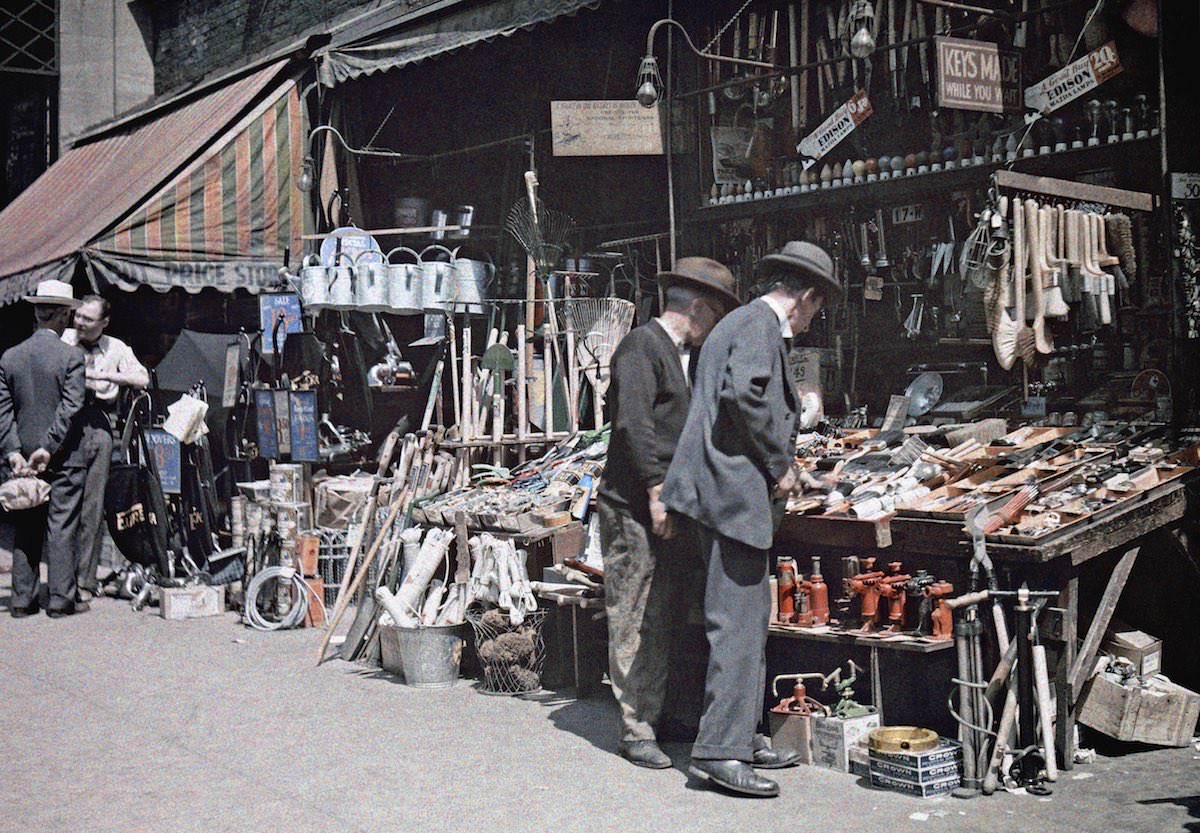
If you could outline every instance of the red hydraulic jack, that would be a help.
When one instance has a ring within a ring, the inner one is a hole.
[[[798,578],[795,585],[797,599],[795,623],[802,627],[814,627],[828,624],[830,616],[828,589],[821,574],[820,558],[813,557],[813,572],[810,578],[806,580]]]
[[[862,572],[845,580],[845,592],[849,595],[860,596],[860,630],[864,632],[873,630],[878,612],[879,592],[879,582],[885,578],[884,572],[874,569],[876,558],[868,557],[862,560]]]

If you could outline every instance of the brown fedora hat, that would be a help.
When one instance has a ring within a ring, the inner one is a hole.
[[[780,272],[800,274],[811,279],[831,304],[837,302],[842,297],[843,289],[835,275],[831,258],[823,249],[812,243],[800,241],[788,241],[779,252],[763,257],[759,265],[760,278],[764,278]]]
[[[658,273],[657,278],[660,284],[664,289],[674,285],[681,285],[709,293],[724,303],[727,312],[739,306],[741,302],[736,293],[736,281],[730,270],[722,264],[712,259],[705,257],[692,256],[678,259],[673,270]]]

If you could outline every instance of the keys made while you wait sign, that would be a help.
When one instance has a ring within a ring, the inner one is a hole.
[[[937,94],[939,107],[998,113],[1021,108],[1021,77],[1019,53],[1000,50],[996,43],[945,37],[936,38],[937,52]]]

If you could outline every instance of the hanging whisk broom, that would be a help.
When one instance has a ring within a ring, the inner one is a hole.
[[[582,368],[592,388],[593,394],[594,426],[598,431],[603,423],[603,403],[610,379],[610,362],[618,344],[631,328],[635,308],[632,303],[623,299],[607,297],[568,299],[562,302],[564,323],[568,329],[576,333],[577,345],[583,361]]]

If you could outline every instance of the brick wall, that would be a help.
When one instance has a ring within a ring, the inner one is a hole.
[[[151,19],[154,33],[155,86],[157,94],[174,90],[216,71],[237,66],[253,56],[283,45],[310,32],[322,30],[330,21],[360,7],[365,10],[380,5],[377,0],[252,0],[140,0]]]

